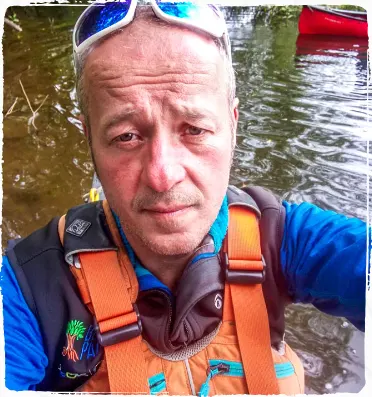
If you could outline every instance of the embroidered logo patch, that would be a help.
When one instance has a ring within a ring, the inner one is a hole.
[[[80,359],[74,347],[75,340],[83,339],[86,328],[82,321],[73,320],[68,322],[66,332],[67,346],[63,347],[62,355],[65,356],[67,355],[68,360],[71,360],[75,362]]]
[[[93,369],[88,371],[89,372],[82,373],[78,373],[64,372],[62,369],[61,363],[58,368],[60,373],[60,377],[65,378],[71,379],[75,379],[79,377],[87,377],[91,376],[96,373],[98,368],[102,362],[103,361],[101,361],[97,363]]]
[[[91,223],[80,219],[77,219],[73,221],[73,223],[66,229],[66,233],[67,232],[78,237],[81,237],[87,230],[91,225]]]
[[[220,294],[216,294],[214,301],[215,305],[215,306],[217,309],[221,309],[222,307],[222,296]]]
[[[96,334],[95,330],[93,326],[89,326],[89,327],[86,333],[83,344],[81,349],[80,360],[85,357],[88,359],[93,358],[98,354],[99,349],[99,345],[96,339]]]

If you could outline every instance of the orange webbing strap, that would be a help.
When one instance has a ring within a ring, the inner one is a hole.
[[[94,310],[96,320],[102,337],[109,335],[113,332],[123,330],[137,324],[137,315],[133,308],[126,278],[122,275],[122,270],[117,259],[117,253],[113,251],[104,251],[104,252],[80,254],[80,258],[82,269],[89,291]],[[138,393],[149,394],[146,364],[141,344],[141,336],[139,334],[133,338],[104,347],[110,387],[110,392],[127,393]]]
[[[227,243],[225,238],[225,247],[228,253],[228,263],[227,282],[230,288],[234,315],[236,323],[238,340],[242,358],[249,394],[260,394],[265,395],[280,394],[271,351],[270,334],[268,315],[261,285],[260,283],[254,283],[255,277],[261,275],[264,268],[261,253],[260,238],[258,221],[254,212],[243,206],[231,206],[229,210],[229,221]]]
[[[127,282],[132,304],[136,302],[138,293],[138,281],[133,266],[130,261],[125,248],[117,226],[108,203],[105,199],[102,203],[107,223],[109,227],[113,240],[115,244],[118,249],[118,257],[119,261],[123,274],[127,281]]]
[[[71,268],[76,279],[84,301],[90,307],[98,326],[97,337],[104,348],[110,387],[110,392],[133,394],[137,393],[150,394],[147,376],[147,368],[142,348],[142,339],[140,335],[141,330],[137,315],[133,305],[137,297],[138,285],[133,268],[122,246],[116,225],[108,206],[105,202],[104,208],[108,223],[114,239],[119,244],[119,251],[88,252],[79,254],[81,269]]]

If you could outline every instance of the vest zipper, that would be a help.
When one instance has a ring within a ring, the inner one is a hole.
[[[207,378],[206,380],[202,385],[199,392],[199,397],[207,397],[209,392],[210,385],[209,384],[210,380],[214,377],[221,374],[228,373],[230,370],[230,365],[223,363],[218,363],[220,364],[212,365],[210,366],[207,373]]]
[[[158,381],[150,385],[149,384],[150,389],[154,388],[158,386],[163,383],[164,383],[164,379],[162,379]]]
[[[197,396],[194,383],[192,375],[191,370],[189,363],[189,360],[186,358],[184,361],[185,363],[188,379],[192,394],[192,395]]]
[[[171,324],[173,312],[173,307],[172,302],[168,295],[164,292],[162,292],[163,294],[166,298],[168,302],[169,306],[169,314],[167,328],[167,334],[169,337],[170,333]],[[169,344],[172,345],[171,341],[169,339]]]
[[[228,369],[228,370],[223,372],[223,374],[230,376],[240,377],[244,377],[244,372],[242,363],[224,360],[220,360],[212,359],[213,360],[209,360],[210,369],[222,364],[229,368]]]

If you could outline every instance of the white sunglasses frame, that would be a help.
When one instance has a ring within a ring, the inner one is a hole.
[[[155,0],[151,0],[151,6],[156,16],[160,19],[178,25],[196,29],[206,33],[218,39],[221,39],[230,62],[231,62],[231,48],[226,23],[222,14],[218,8],[214,8],[221,22],[220,24],[212,25],[208,27],[202,27],[198,24],[192,21],[171,16],[165,13],[160,9]],[[133,21],[138,2],[138,0],[132,0],[127,14],[123,19],[99,32],[94,34],[78,46],[75,39],[78,27],[91,7],[99,5],[105,6],[103,2],[91,4],[79,17],[74,27],[73,34],[73,43],[74,61],[76,66],[79,56],[85,52],[91,45],[103,37],[115,31],[128,25]],[[212,2],[209,4],[205,1],[195,1],[194,4],[200,3],[202,5],[213,5]]]

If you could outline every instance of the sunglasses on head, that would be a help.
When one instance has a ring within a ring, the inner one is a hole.
[[[98,40],[111,33],[129,24],[134,18],[137,5],[137,0],[122,0],[120,1],[95,3],[89,6],[81,15],[75,25],[73,33],[73,44],[75,64],[79,59],[80,55]],[[219,9],[213,4],[207,4],[205,0],[193,1],[171,1],[151,0],[151,5],[154,12],[157,17],[167,22],[203,32],[208,34],[213,37],[221,40],[230,62],[231,60],[231,50],[225,21],[223,16]]]

